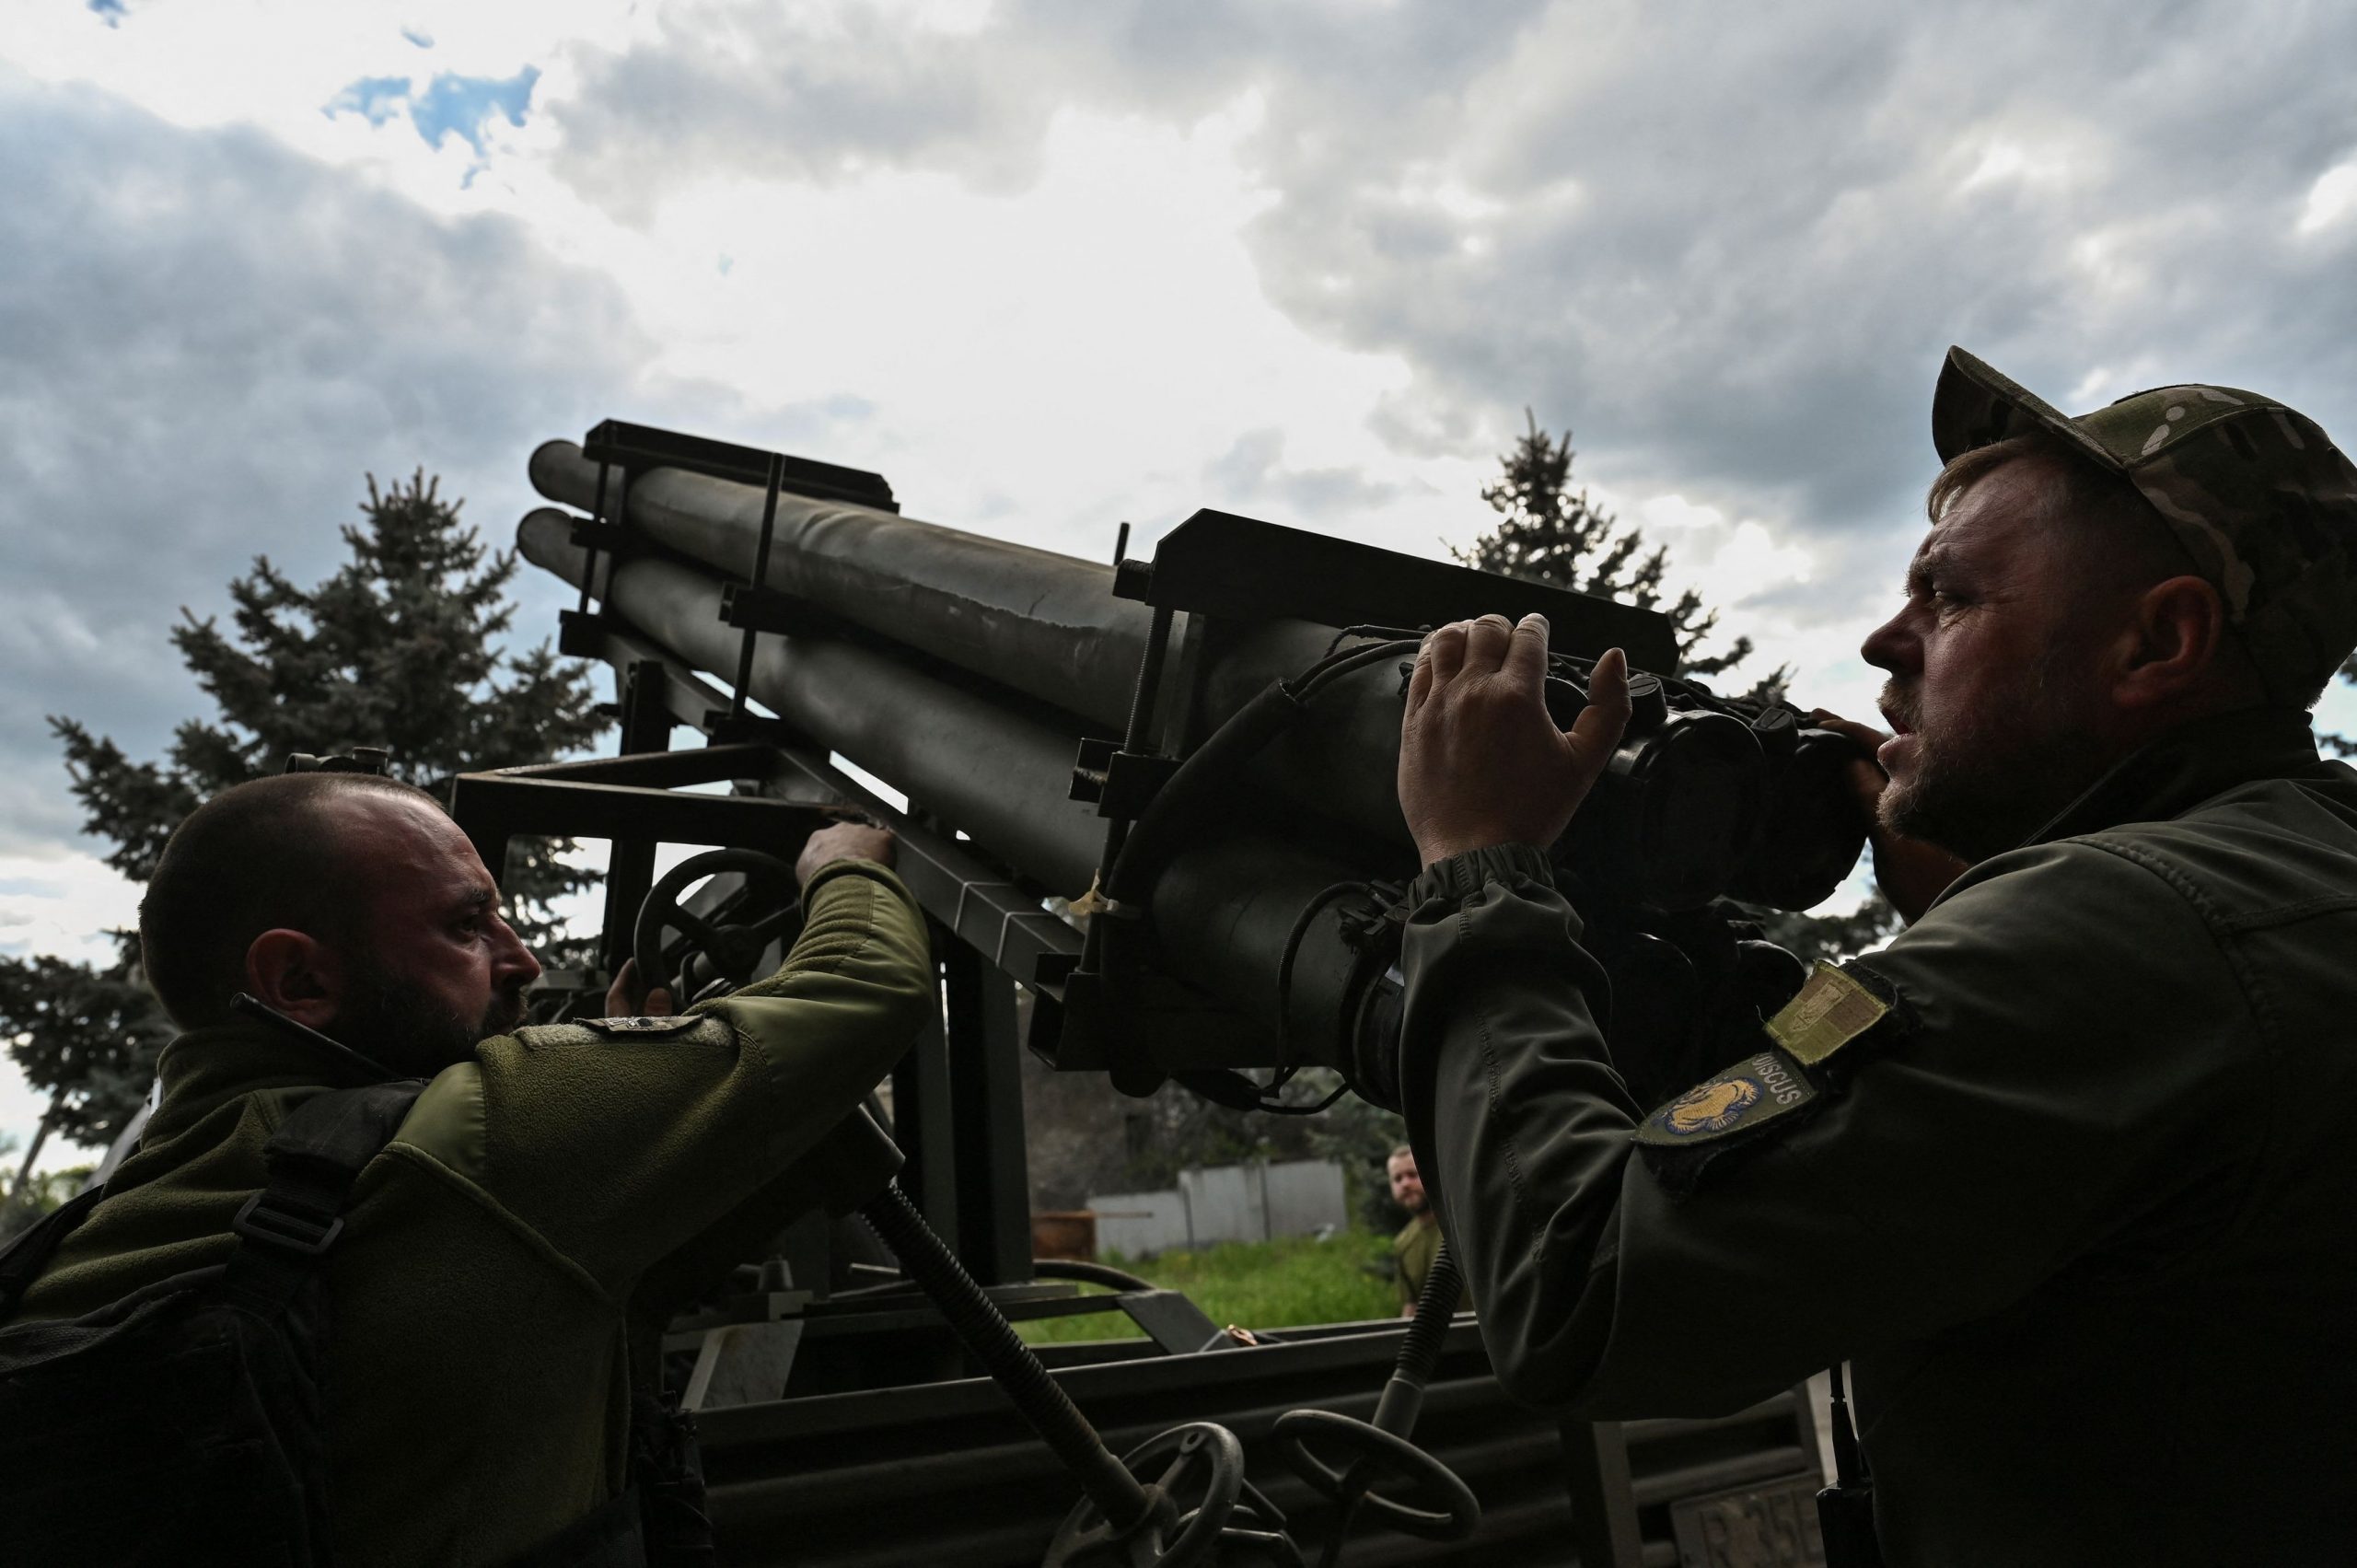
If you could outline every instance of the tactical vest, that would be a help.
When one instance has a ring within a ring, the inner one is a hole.
[[[103,1197],[103,1189],[83,1193],[0,1249],[0,1562],[121,1568],[264,1564],[276,1568],[325,1568],[331,1561],[327,1467],[331,1400],[325,1376],[330,1309],[323,1260],[340,1237],[355,1179],[396,1132],[425,1085],[411,1080],[321,1094],[295,1109],[265,1145],[267,1181],[232,1222],[238,1240],[226,1263],[167,1278],[75,1320],[6,1323],[57,1247]],[[683,1554],[661,1561],[697,1561],[702,1490],[691,1432],[646,1400],[633,1420],[633,1469],[640,1484],[518,1561],[517,1568],[639,1568],[649,1561],[648,1530]]]

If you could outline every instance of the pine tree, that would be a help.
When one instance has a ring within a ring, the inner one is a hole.
[[[1465,550],[1451,549],[1457,561],[1469,566],[1661,610],[1669,618],[1680,654],[1678,674],[1705,679],[1722,674],[1748,657],[1755,647],[1749,637],[1736,636],[1719,653],[1702,654],[1701,645],[1717,627],[1718,616],[1689,588],[1664,606],[1668,560],[1666,546],[1647,547],[1643,531],[1596,505],[1585,487],[1572,488],[1572,432],[1552,437],[1527,410],[1527,430],[1502,460],[1502,476],[1481,491],[1482,498],[1504,520]],[[1789,671],[1780,668],[1753,688],[1762,696],[1780,691]]]
[[[455,773],[538,761],[586,745],[603,727],[585,673],[544,645],[516,655],[496,647],[515,611],[503,596],[517,567],[512,552],[491,555],[424,470],[385,491],[369,476],[363,524],[342,529],[353,559],[315,588],[300,589],[264,556],[230,586],[233,630],[185,610],[171,641],[218,714],[181,724],[164,761],[138,761],[73,718],[52,716],[88,831],[115,844],[106,862],[135,883],[147,879],[173,827],[205,798],[234,784],[282,770],[288,755],[388,747],[397,776],[444,796]],[[47,1133],[103,1143],[136,1108],[170,1028],[138,978],[134,935],[118,931],[119,959],[101,969],[48,958],[0,958],[0,1039],[31,1083],[52,1097]],[[517,841],[502,878],[519,934],[539,944],[554,935],[552,901],[598,879],[561,861],[566,841]]]
[[[1678,675],[1706,678],[1723,674],[1754,652],[1752,639],[1737,635],[1720,652],[1702,656],[1696,651],[1717,626],[1719,614],[1689,588],[1663,607],[1668,561],[1666,546],[1647,547],[1642,531],[1596,505],[1585,487],[1573,489],[1572,433],[1554,437],[1527,411],[1527,430],[1502,460],[1501,477],[1482,490],[1482,498],[1504,518],[1494,530],[1452,554],[1465,565],[1660,610],[1669,617],[1681,657]],[[1769,938],[1809,959],[1846,957],[1888,938],[1902,923],[1878,889],[1850,913],[1823,916],[1781,911],[1753,910]],[[1747,695],[1761,699],[1781,697],[1792,671],[1782,665],[1753,684]],[[2357,656],[2342,672],[2357,682]]]

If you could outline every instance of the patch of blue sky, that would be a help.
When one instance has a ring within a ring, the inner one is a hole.
[[[523,124],[540,72],[528,65],[508,79],[438,74],[420,91],[412,78],[401,76],[365,77],[352,83],[323,107],[325,114],[358,113],[377,126],[406,110],[413,128],[429,146],[438,148],[453,134],[469,145],[479,158],[486,156],[488,132],[496,116],[519,128]]]
[[[412,120],[422,137],[437,148],[452,134],[466,141],[480,157],[486,152],[485,138],[493,115],[504,116],[511,126],[522,126],[540,72],[528,64],[512,77],[502,79],[465,76],[446,73],[435,76],[424,93],[412,99]]]
[[[322,109],[331,117],[343,112],[359,113],[374,125],[381,125],[409,105],[412,92],[411,79],[404,77],[364,77],[347,86]]]
[[[87,0],[87,8],[105,21],[110,28],[118,28],[128,14],[126,0]]]
[[[402,38],[420,49],[431,49],[434,45],[434,40],[431,35],[419,29],[404,28],[400,29]]]

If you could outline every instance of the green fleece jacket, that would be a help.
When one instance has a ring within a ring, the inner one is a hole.
[[[1598,1018],[1608,989],[1538,851],[1504,845],[1440,862],[1411,889],[1401,1091],[1419,1169],[1480,1307],[1482,1338],[1510,1391],[1595,1419],[1723,1413],[1842,1359],[1851,1362],[1883,1555],[1895,1568],[2328,1568],[2357,1561],[2346,1497],[2357,1470],[2357,770],[2319,761],[2304,712],[2260,708],[2190,724],[2125,761],[2019,848],[1980,862],[1887,948],[1819,974],[1724,1073],[1648,1112],[1629,1097]]]
[[[331,1481],[336,1561],[342,1564],[495,1564],[534,1547],[624,1487],[632,1366],[654,1354],[650,1288],[715,1237],[771,1229],[830,1195],[822,1142],[888,1069],[938,1004],[922,917],[897,877],[877,865],[846,861],[822,873],[807,892],[807,926],[778,974],[708,1006],[693,1028],[662,1038],[606,1037],[576,1026],[528,1028],[482,1042],[473,1057],[434,1078],[388,1148],[363,1172],[330,1267]],[[195,1031],[172,1042],[159,1061],[165,1093],[140,1149],[110,1181],[109,1195],[62,1248],[24,1300],[24,1318],[73,1318],[167,1275],[224,1260],[233,1214],[262,1179],[264,1143],[296,1106],[344,1080],[323,1053],[274,1031],[241,1024]]]

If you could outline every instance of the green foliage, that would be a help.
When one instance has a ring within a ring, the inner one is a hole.
[[[1848,914],[1825,916],[1765,910],[1753,912],[1767,939],[1796,954],[1805,962],[1834,962],[1855,955],[1887,940],[1901,929],[1903,923],[1878,889]]]
[[[1289,1326],[1393,1318],[1398,1312],[1396,1290],[1389,1278],[1390,1244],[1387,1236],[1353,1230],[1330,1238],[1288,1237],[1260,1243],[1222,1243],[1205,1249],[1167,1252],[1151,1260],[1132,1261],[1109,1255],[1107,1262],[1187,1295],[1217,1325],[1281,1330]],[[1028,1321],[1016,1326],[1023,1338],[1032,1343],[1139,1337],[1139,1331],[1124,1314],[1110,1312]]]
[[[1680,674],[1702,679],[1720,675],[1749,657],[1754,646],[1749,637],[1736,636],[1717,653],[1702,654],[1701,645],[1717,626],[1718,616],[1689,588],[1664,604],[1668,560],[1666,545],[1647,549],[1643,532],[1595,505],[1585,487],[1573,489],[1571,432],[1553,437],[1527,411],[1527,431],[1503,459],[1501,477],[1482,491],[1482,498],[1504,518],[1493,530],[1452,554],[1469,566],[1661,610],[1671,620],[1680,655]],[[1780,668],[1753,688],[1759,695],[1780,691],[1790,671]]]
[[[148,877],[173,827],[203,799],[246,780],[281,770],[288,754],[388,747],[398,776],[445,796],[455,773],[538,761],[586,745],[603,727],[586,675],[544,645],[516,655],[496,647],[515,611],[504,596],[518,564],[511,552],[490,553],[423,470],[385,491],[370,476],[362,525],[342,528],[352,560],[316,587],[299,588],[264,556],[230,586],[231,628],[184,610],[171,641],[218,712],[180,725],[164,760],[137,761],[72,717],[52,716],[88,832],[114,843],[107,862],[135,882]],[[98,970],[52,958],[0,958],[0,1039],[38,1089],[64,1092],[74,1120],[56,1130],[85,1141],[104,1141],[137,1104],[168,1028],[138,981],[133,942],[115,965]],[[598,879],[560,861],[567,842],[518,842],[503,875],[517,929],[531,942],[552,935],[552,902]]]
[[[34,1174],[14,1191],[0,1192],[0,1243],[5,1243],[20,1230],[51,1213],[76,1194],[96,1167],[89,1164]],[[17,1143],[13,1135],[0,1135],[0,1166],[6,1166],[6,1179],[14,1180]]]
[[[0,958],[0,1021],[10,1054],[33,1086],[52,1097],[47,1119],[51,1135],[84,1144],[106,1143],[148,1089],[154,1057],[172,1032],[126,957],[101,970],[45,955]]]

